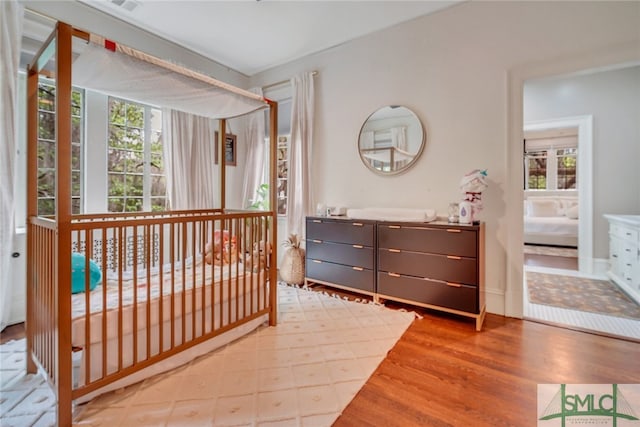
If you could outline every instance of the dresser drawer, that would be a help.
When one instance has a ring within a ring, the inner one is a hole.
[[[358,244],[373,247],[375,243],[374,234],[374,224],[355,221],[349,221],[341,220],[337,221],[317,219],[307,219],[306,228],[306,236],[307,240],[319,240],[339,243]]]
[[[396,252],[395,250],[383,249],[379,249],[378,270],[386,272],[401,273],[408,276],[416,276],[422,278],[436,279],[471,285],[478,285],[477,259],[473,258],[469,258],[405,251]]]
[[[640,241],[640,234],[638,230],[624,225],[616,224],[610,224],[610,233],[614,236],[631,242],[636,243]]]
[[[319,262],[316,260],[307,258],[306,267],[306,276],[308,279],[331,283],[342,286],[366,291],[372,293],[375,291],[374,286],[374,274],[373,270],[367,269],[361,269],[328,262]]]
[[[357,245],[334,243],[317,240],[307,240],[306,245],[306,252],[308,257],[312,259],[327,261],[344,265],[361,267],[374,270],[374,252],[372,247],[368,247],[361,245]]]
[[[431,228],[427,226],[409,226],[401,225],[397,228],[393,225],[379,224],[378,229],[378,244],[379,248],[388,248],[448,255],[454,255],[466,257],[477,257],[477,232],[474,230],[462,230],[458,228]]]
[[[394,297],[409,301],[438,306],[477,314],[479,311],[477,294],[478,288],[474,286],[469,286],[457,284],[453,285],[449,285],[443,281],[437,281],[422,279],[400,275],[391,275],[387,273],[379,272],[378,279],[377,292],[383,296]]]

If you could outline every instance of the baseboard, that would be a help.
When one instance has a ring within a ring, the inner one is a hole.
[[[505,293],[503,289],[495,288],[486,288],[485,292],[487,311],[489,313],[501,315],[505,315]]]

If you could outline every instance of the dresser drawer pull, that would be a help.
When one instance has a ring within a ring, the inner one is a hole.
[[[399,249],[388,249],[389,252],[395,253],[399,253],[402,251]]]
[[[362,271],[365,269],[361,267],[354,267],[356,266],[352,267],[353,270],[358,271]]]
[[[362,249],[365,247],[362,245],[355,244],[351,246],[354,248],[358,249]]]
[[[322,243],[322,240],[319,240],[313,239],[313,243]]]
[[[388,275],[392,277],[397,277],[395,278],[401,277],[400,274],[388,272]]]
[[[314,223],[322,223],[322,221],[320,220],[313,220]]]
[[[320,260],[315,260],[314,258],[313,262],[316,263],[322,264],[321,263],[323,262]]]
[[[630,232],[626,232],[627,237],[628,236],[631,236],[632,234]]]
[[[460,260],[463,258],[459,256],[447,255],[446,258],[452,260]]]
[[[363,225],[363,223],[355,223],[355,222],[351,224],[354,226],[362,227]]]
[[[614,258],[617,258],[619,256],[615,254],[612,254],[613,259]]]
[[[400,229],[401,227],[402,226],[394,225],[389,225],[388,228],[393,229]]]
[[[452,233],[460,233],[463,231],[459,229],[446,229],[447,232]]]
[[[461,284],[449,282],[446,282],[446,285],[452,287],[461,288],[462,286]]]

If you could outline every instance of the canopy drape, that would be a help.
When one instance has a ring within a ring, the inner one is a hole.
[[[87,88],[147,104],[165,107],[201,116],[217,119],[236,117],[266,107],[265,102],[258,97],[250,98],[238,93],[189,77],[118,51],[112,51],[100,46],[90,43],[73,63],[73,84],[80,87]]]

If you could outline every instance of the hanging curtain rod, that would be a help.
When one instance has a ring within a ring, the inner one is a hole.
[[[263,90],[269,89],[274,87],[282,85],[290,82],[290,79],[286,79],[288,80],[284,80],[269,84],[262,87]],[[319,73],[316,71],[312,71],[312,76],[315,76]]]

